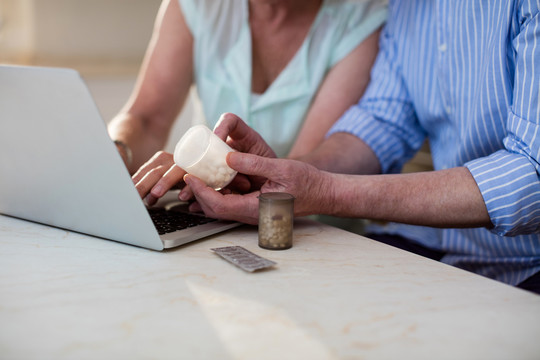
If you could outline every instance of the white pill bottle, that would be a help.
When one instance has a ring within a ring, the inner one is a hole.
[[[229,184],[236,175],[238,173],[229,167],[226,162],[226,157],[229,152],[235,151],[216,135],[206,125],[195,125],[186,131],[186,132],[176,145],[174,152],[174,160],[177,166],[183,169],[188,173],[198,177],[208,185],[216,190],[220,190]]]

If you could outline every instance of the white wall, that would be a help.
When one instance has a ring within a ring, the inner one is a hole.
[[[33,49],[33,38],[34,34],[33,27],[33,14],[31,1],[27,0],[0,0],[0,61],[4,62],[8,59],[17,62],[24,61],[32,55]]]
[[[13,63],[27,65],[70,67],[78,70],[86,81],[104,120],[109,121],[120,109],[127,100],[132,90],[138,70],[153,30],[154,21],[162,0],[0,0],[0,63]],[[192,118],[200,119],[202,115],[196,96],[191,96],[173,130],[167,150],[172,151],[177,140],[192,123]]]
[[[11,59],[44,63],[85,63],[90,64],[99,62],[135,64],[140,61],[150,37],[154,22],[161,0],[0,0],[0,60],[5,61]]]

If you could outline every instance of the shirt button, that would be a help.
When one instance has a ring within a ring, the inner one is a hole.
[[[452,112],[452,110],[450,106],[446,106],[445,109],[446,112],[449,116]]]
[[[441,44],[440,43],[439,48],[438,46],[440,52],[445,52],[447,49],[447,44],[445,43]]]

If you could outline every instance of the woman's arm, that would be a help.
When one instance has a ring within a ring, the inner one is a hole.
[[[298,158],[311,152],[322,142],[327,131],[350,106],[358,102],[365,90],[370,80],[370,72],[378,51],[379,29],[369,36],[349,54],[335,65],[329,72],[322,83],[307,114],[305,121],[293,146],[287,157],[292,158]]]
[[[132,95],[122,110],[111,122],[108,128],[111,138],[119,141],[126,145],[132,152],[132,161],[128,164],[125,146],[119,145],[118,149],[132,174],[146,161],[153,155],[164,147],[171,128],[187,97],[193,79],[193,39],[184,19],[178,0],[164,0],[157,15],[154,31],[150,42]]]

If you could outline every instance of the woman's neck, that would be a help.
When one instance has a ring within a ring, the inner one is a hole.
[[[252,21],[263,22],[267,24],[266,26],[281,26],[282,24],[300,17],[308,15],[314,12],[316,13],[320,6],[323,0],[249,0],[249,16]]]
[[[249,0],[249,20],[252,44],[252,92],[260,94],[264,92],[283,70],[299,50],[311,27],[321,6],[322,0]]]

